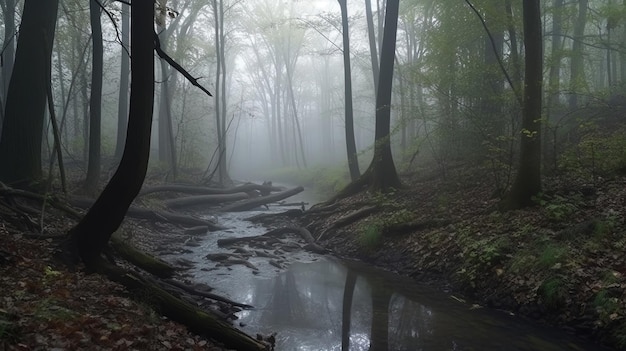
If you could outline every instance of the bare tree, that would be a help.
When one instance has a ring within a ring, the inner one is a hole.
[[[532,205],[534,196],[541,191],[541,136],[542,78],[543,56],[540,5],[540,0],[524,0],[523,5],[524,39],[525,49],[525,74],[520,151],[520,159],[517,174],[509,194],[503,201],[503,208],[514,209]]]
[[[46,67],[50,65],[53,42],[57,17],[58,0],[41,1],[25,0],[20,30],[20,35],[17,45],[14,65],[8,90],[2,132],[0,140],[0,164],[7,165],[0,168],[0,180],[12,184],[20,183],[24,185],[40,179],[42,175],[41,159],[42,133],[46,100]]]
[[[84,188],[87,193],[94,194],[97,188],[100,177],[101,163],[101,116],[103,69],[103,46],[101,20],[101,4],[96,0],[90,0],[90,17],[92,33],[92,68],[91,87],[89,105],[90,122],[89,125],[89,146],[87,175]]]
[[[354,131],[352,96],[352,84],[350,58],[350,53],[349,30],[347,8],[347,0],[338,0],[341,8],[342,24],[343,46],[345,93],[345,97],[344,101],[345,107],[345,133],[348,163],[351,179],[353,182],[360,176]]]

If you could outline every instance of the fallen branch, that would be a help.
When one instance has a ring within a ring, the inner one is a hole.
[[[261,193],[268,193],[281,191],[285,188],[268,185],[262,185],[251,183],[247,183],[239,186],[228,188],[218,188],[194,186],[175,184],[171,184],[148,187],[143,188],[140,193],[140,196],[158,192],[174,192],[201,195],[224,194],[229,194],[243,192],[248,193],[253,191],[257,191]]]
[[[174,267],[152,256],[146,254],[127,244],[119,235],[114,233],[111,238],[110,244],[120,256],[136,266],[160,278],[169,278],[173,276],[175,272]]]
[[[197,226],[206,226],[209,231],[218,231],[226,228],[207,220],[186,215],[182,215],[165,211],[159,211],[142,208],[134,206],[131,206],[127,211],[126,216],[137,218],[146,219],[158,222],[169,222],[182,225]],[[71,198],[70,203],[74,206],[85,209],[89,208],[93,204],[93,200],[82,198]]]
[[[221,208],[221,211],[226,212],[235,212],[251,210],[257,207],[273,202],[279,201],[302,192],[305,189],[301,186],[290,189],[277,193],[270,195],[250,199],[235,203]]]
[[[206,312],[174,296],[155,284],[134,273],[109,264],[100,259],[95,268],[101,273],[105,274],[110,279],[120,283],[134,292],[133,296],[150,296],[150,303],[161,313],[171,319],[187,326],[194,332],[215,337],[219,336],[218,341],[223,342],[227,347],[239,350],[268,350],[270,345],[265,345],[229,324]]]
[[[226,202],[230,202],[247,199],[249,198],[249,195],[245,193],[239,192],[240,193],[224,194],[201,195],[195,196],[191,196],[173,199],[164,201],[165,206],[169,208],[178,208],[195,206],[202,205],[217,205]]]
[[[240,307],[246,309],[252,309],[253,306],[233,301],[227,298],[210,292],[205,290],[200,290],[176,280],[168,279],[163,281],[189,293],[195,295],[203,297],[214,300],[223,302],[233,306]]]
[[[345,226],[352,223],[357,220],[370,215],[378,210],[378,206],[369,206],[360,209],[338,219],[334,222],[328,227],[318,236],[317,241],[321,240],[325,234],[332,230]]]

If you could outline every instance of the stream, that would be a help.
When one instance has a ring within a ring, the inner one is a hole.
[[[195,263],[188,272],[194,281],[212,286],[216,293],[255,307],[238,313],[237,326],[251,335],[276,333],[276,350],[466,350],[601,350],[599,346],[590,344],[562,331],[533,324],[522,318],[463,302],[450,295],[415,282],[407,278],[360,263],[340,260],[299,250],[281,253],[285,258],[279,268],[266,257],[253,257],[248,260],[256,269],[243,265],[223,266],[204,257],[209,253],[233,252],[233,249],[217,247],[217,239],[265,234],[268,229],[244,220],[256,214],[285,211],[285,207],[271,206],[258,211],[219,214],[218,222],[229,229],[205,235],[199,244],[182,253],[168,258],[181,258]],[[288,198],[288,202],[299,202],[312,197],[305,193]]]

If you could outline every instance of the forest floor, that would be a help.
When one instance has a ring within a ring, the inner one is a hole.
[[[618,176],[593,183],[547,179],[535,207],[517,211],[501,212],[497,210],[498,200],[493,197],[493,184],[483,170],[471,171],[458,169],[448,173],[447,177],[411,175],[403,178],[404,188],[388,194],[372,194],[365,192],[342,200],[330,207],[315,206],[297,219],[298,224],[306,226],[316,238],[321,235],[320,243],[339,257],[355,258],[465,297],[470,302],[532,318],[538,322],[559,326],[573,333],[619,349],[626,349],[626,177]],[[29,221],[7,213],[0,207],[0,350],[41,350],[54,348],[72,350],[220,350],[224,348],[155,313],[147,302],[137,303],[124,288],[100,276],[69,271],[53,259],[58,242],[30,234],[37,221],[33,215]],[[137,232],[150,239],[144,246],[150,251],[160,237],[171,246],[185,245],[172,226],[155,224],[144,220],[126,223],[125,232]],[[59,235],[67,232],[73,221],[49,208],[43,221],[46,235]],[[281,226],[294,219],[278,219],[274,224]]]
[[[227,350],[210,339],[189,332],[185,326],[159,315],[150,305],[149,297],[138,303],[124,287],[100,275],[70,270],[54,258],[59,241],[46,237],[64,235],[75,222],[53,208],[46,208],[44,222],[44,237],[32,231],[38,219],[34,215],[20,218],[0,205],[0,350]],[[154,228],[144,221],[131,220],[122,226],[127,230],[142,230],[154,233]]]
[[[415,175],[402,179],[406,188],[387,194],[372,194],[364,192],[340,201],[326,210],[322,207],[310,209],[299,221],[317,236],[323,233],[320,244],[332,250],[335,255],[358,259],[455,293],[461,293],[469,301],[531,318],[541,323],[559,326],[577,335],[620,349],[626,349],[626,180],[623,176],[588,183],[579,181],[545,180],[544,191],[537,199],[537,207],[500,213],[497,209],[498,201],[493,195],[493,182],[483,172],[458,169],[444,177],[431,176],[429,180]],[[359,219],[349,216],[364,209],[370,213]]]

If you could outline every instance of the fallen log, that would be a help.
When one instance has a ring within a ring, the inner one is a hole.
[[[229,194],[242,192],[249,193],[247,192],[257,191],[261,193],[268,193],[281,191],[285,188],[268,185],[262,185],[251,183],[247,183],[239,186],[228,188],[218,188],[194,186],[175,184],[159,185],[161,186],[144,187],[140,192],[139,196],[157,192],[174,192],[191,194],[200,195]]]
[[[171,212],[153,210],[132,206],[128,210],[126,216],[134,218],[146,219],[158,222],[167,222],[191,226],[206,226],[209,231],[217,231],[226,229],[225,227],[218,225],[211,221],[195,217],[173,213]],[[93,204],[93,200],[84,198],[73,198],[69,200],[71,205],[84,209],[88,208]]]
[[[237,193],[227,194],[199,195],[184,197],[168,200],[164,201],[165,206],[169,208],[178,208],[195,206],[202,205],[218,205],[227,202],[231,202],[240,200],[244,200],[250,198],[250,196],[242,191]]]
[[[110,265],[100,259],[96,267],[98,272],[104,274],[112,280],[119,282],[130,290],[135,298],[142,296],[150,296],[150,303],[157,310],[169,318],[186,325],[192,331],[197,333],[211,336],[224,343],[227,347],[239,350],[269,350],[270,346],[254,339],[248,335],[211,314],[196,307],[174,296],[155,284],[135,273]]]
[[[240,307],[246,309],[251,309],[254,307],[247,304],[236,302],[227,298],[210,292],[206,290],[201,290],[173,279],[168,279],[163,281],[184,291],[191,294],[226,303],[233,306]]]
[[[154,257],[146,254],[129,245],[115,232],[111,237],[110,244],[120,256],[136,266],[160,278],[169,278],[173,276],[176,269],[165,262]]]
[[[238,202],[222,207],[220,210],[224,212],[235,212],[251,210],[257,207],[273,202],[279,201],[302,192],[305,189],[301,186],[300,186],[277,193],[261,197],[252,198],[250,199]]]

